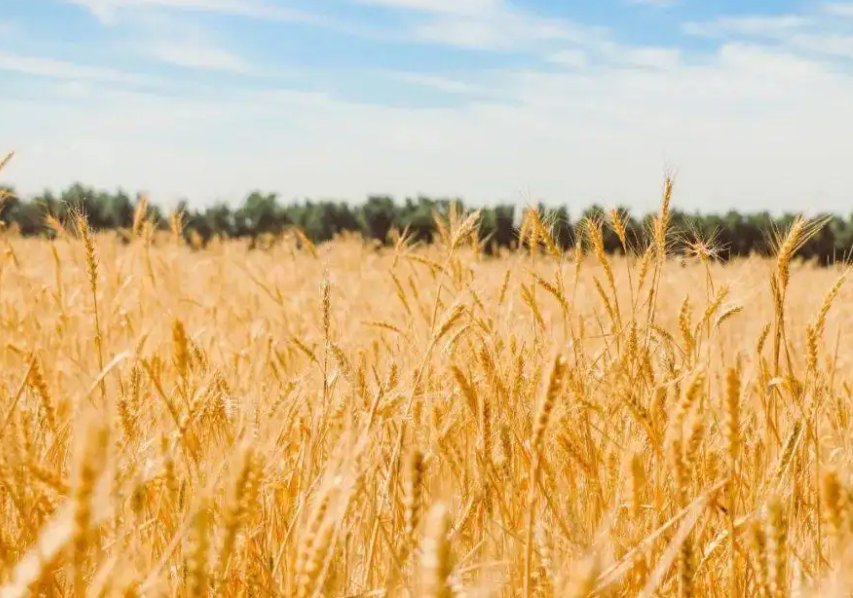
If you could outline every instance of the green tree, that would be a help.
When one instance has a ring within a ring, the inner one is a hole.
[[[396,207],[392,199],[386,196],[371,196],[361,209],[361,219],[364,231],[369,238],[377,240],[383,244],[388,242],[388,235],[391,229],[396,224]]]
[[[264,193],[255,190],[246,197],[242,206],[238,209],[236,218],[238,223],[242,226],[247,236],[255,236],[266,233],[275,233],[280,232],[284,224],[278,202],[278,196],[274,193]]]

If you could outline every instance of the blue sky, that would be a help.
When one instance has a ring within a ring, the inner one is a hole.
[[[853,212],[853,169],[849,164],[853,120],[853,2],[784,1],[604,0],[589,2],[546,0],[0,0],[0,149],[19,152],[3,176],[25,193],[62,187],[75,180],[105,188],[150,191],[154,200],[169,206],[181,196],[200,206],[218,199],[237,201],[251,188],[278,191],[285,200],[305,197],[361,200],[369,193],[455,195],[475,203],[543,201],[581,207],[594,202],[652,210],[665,169],[677,173],[679,205],[688,210],[760,209]]]

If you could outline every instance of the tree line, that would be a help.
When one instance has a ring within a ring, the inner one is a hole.
[[[399,203],[389,196],[372,196],[358,206],[339,201],[304,201],[284,204],[276,194],[255,191],[248,194],[240,205],[234,208],[222,202],[200,209],[181,202],[175,211],[182,214],[184,236],[201,246],[216,237],[249,239],[255,241],[263,236],[276,235],[296,226],[314,244],[327,241],[342,233],[359,233],[366,239],[383,244],[391,243],[390,231],[407,229],[411,239],[428,243],[438,235],[436,216],[446,216],[452,208],[463,211],[471,208],[456,199],[408,198]],[[142,196],[132,196],[122,191],[111,193],[75,183],[57,195],[49,191],[33,197],[22,198],[10,187],[0,187],[0,223],[26,236],[53,235],[44,218],[49,215],[62,221],[72,209],[83,210],[95,230],[123,230],[132,226],[135,209]],[[681,233],[672,239],[675,252],[695,250],[697,242],[721,260],[753,254],[769,254],[772,250],[772,232],[785,229],[794,219],[793,213],[776,218],[767,212],[742,214],[733,210],[724,214],[692,214],[672,209],[671,228]],[[570,249],[579,235],[579,226],[587,218],[609,221],[616,215],[623,223],[628,237],[640,245],[652,215],[636,216],[622,206],[613,211],[594,205],[573,215],[565,206],[556,208],[538,205],[540,217],[552,227],[554,241],[563,249]],[[486,253],[515,248],[519,245],[519,229],[525,207],[509,204],[481,207],[479,238]],[[826,264],[847,259],[853,242],[853,214],[847,218],[826,214],[827,223],[800,251],[800,256]],[[613,229],[605,226],[604,245],[607,252],[622,252],[622,244]],[[148,204],[148,218],[167,229],[169,217],[156,205]]]

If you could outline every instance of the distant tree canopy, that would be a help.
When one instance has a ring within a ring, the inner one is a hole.
[[[255,239],[266,234],[276,235],[296,225],[314,244],[327,241],[342,233],[359,233],[366,239],[385,244],[391,243],[391,231],[408,229],[412,239],[427,243],[432,242],[438,233],[435,217],[447,215],[453,203],[458,210],[471,210],[457,200],[422,197],[408,198],[401,203],[388,196],[373,196],[357,206],[340,201],[306,201],[284,204],[276,194],[253,190],[236,209],[222,202],[202,209],[192,209],[183,201],[178,208],[184,212],[184,234],[205,243],[214,237]],[[72,208],[85,211],[93,229],[130,229],[139,195],[133,197],[122,191],[110,193],[75,183],[57,196],[49,191],[27,199],[19,197],[12,188],[0,186],[0,222],[28,236],[53,234],[44,219],[50,214],[62,222]],[[676,233],[672,240],[673,251],[685,251],[696,238],[708,240],[722,261],[737,256],[771,253],[771,232],[784,229],[792,222],[794,214],[775,218],[766,212],[746,214],[731,211],[725,214],[688,214],[674,209],[670,226]],[[517,247],[523,207],[510,204],[482,207],[479,236],[486,253]],[[853,214],[846,219],[827,214],[828,224],[800,250],[800,256],[825,264],[848,259],[853,241]],[[566,207],[553,208],[539,205],[540,212],[552,228],[554,239],[563,250],[571,248],[579,234],[578,226],[587,218],[611,223],[613,213],[595,205],[573,216]],[[642,244],[651,216],[634,216],[625,207],[614,210],[624,224],[628,241],[638,246]],[[604,228],[604,247],[607,252],[622,252],[622,245],[613,227]],[[149,217],[167,227],[163,211],[155,205],[149,205]]]

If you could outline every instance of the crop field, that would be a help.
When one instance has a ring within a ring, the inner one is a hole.
[[[449,598],[850,596],[853,525],[852,299],[842,265],[820,268],[797,260],[796,251],[821,224],[801,219],[777,234],[776,257],[714,262],[715,246],[697,240],[686,257],[668,256],[670,187],[646,240],[625,239],[627,255],[611,258],[601,248],[602,226],[620,232],[620,221],[587,221],[580,250],[563,253],[550,241],[548,224],[530,210],[519,232],[525,249],[486,257],[474,239],[478,214],[452,214],[440,221],[438,243],[416,247],[402,234],[381,249],[349,236],[315,247],[297,234],[275,238],[252,250],[242,241],[216,241],[197,251],[178,234],[155,232],[141,211],[128,238],[90,230],[84,215],[53,226],[55,239],[0,237],[0,597],[226,596],[316,598]]]

